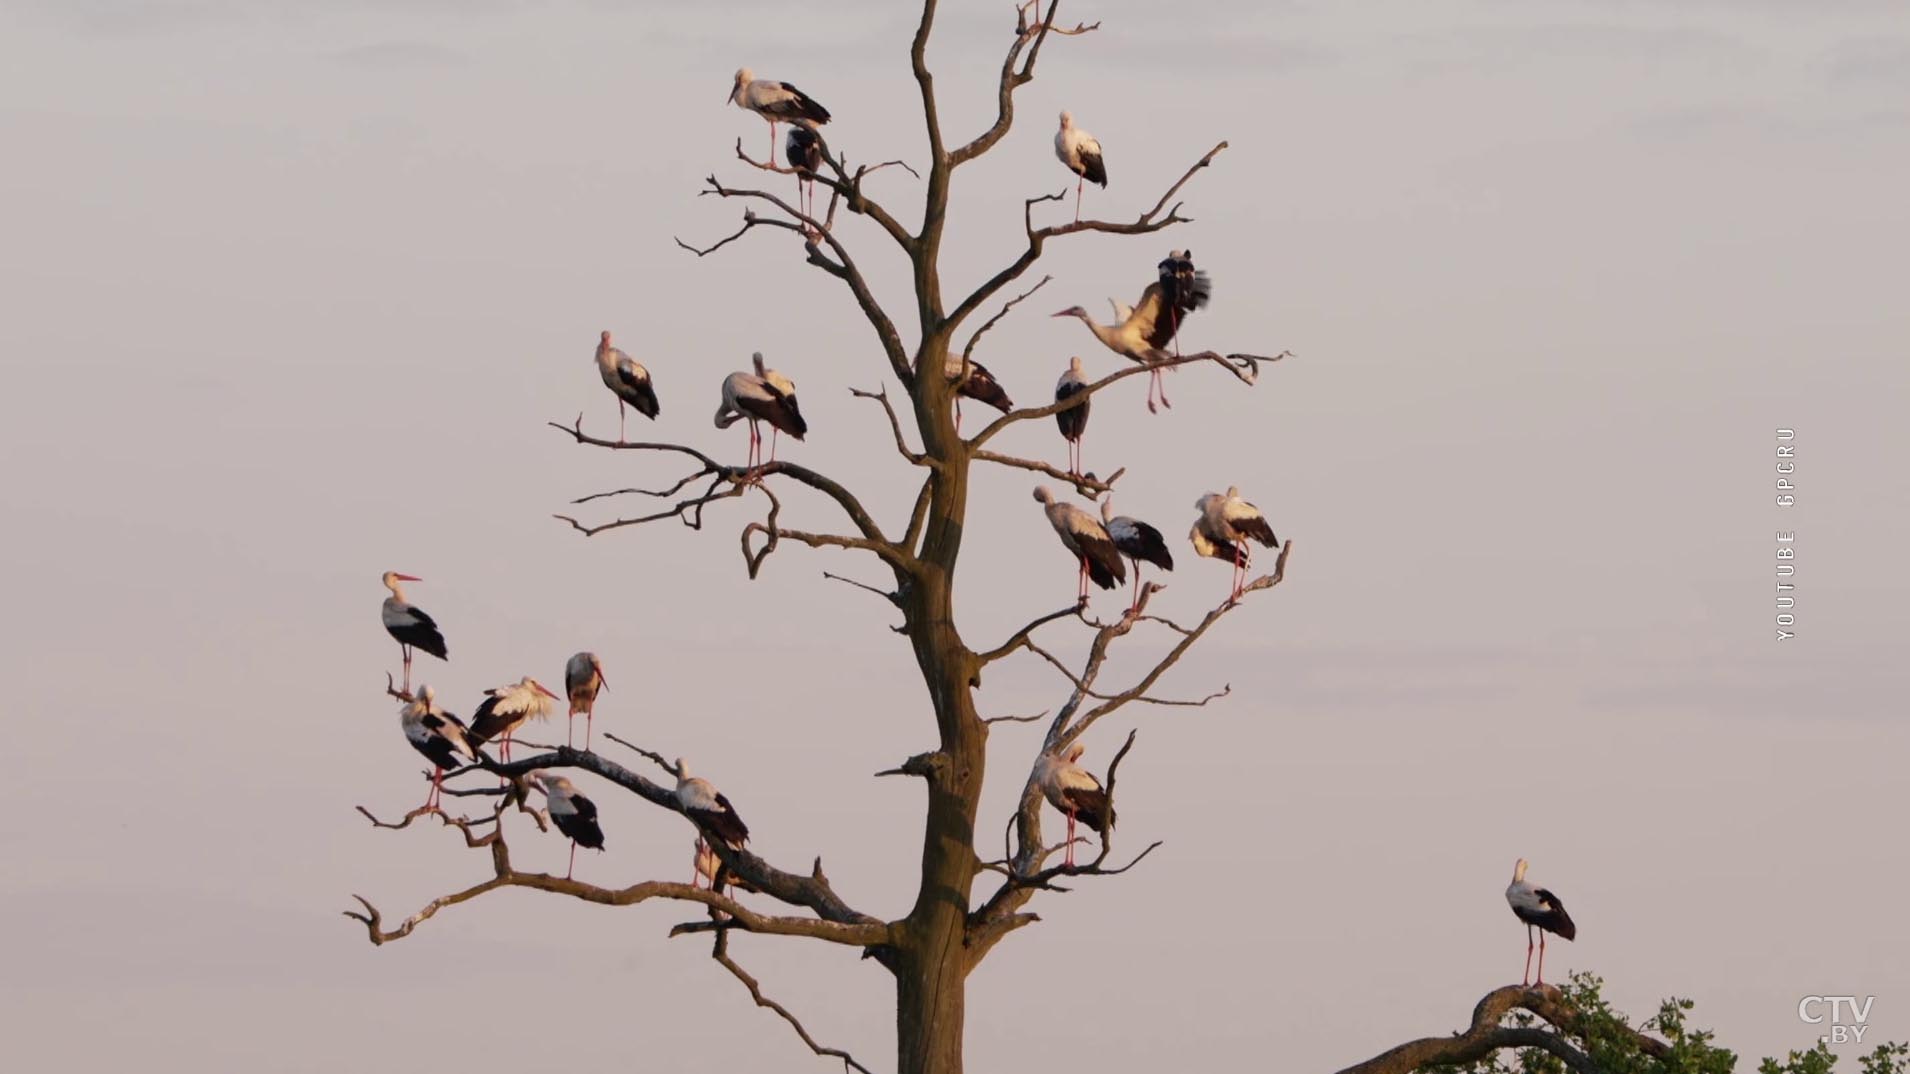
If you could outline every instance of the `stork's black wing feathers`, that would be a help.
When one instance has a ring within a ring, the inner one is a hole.
[[[1108,178],[1103,158],[1100,153],[1085,151],[1080,154],[1080,158],[1082,167],[1080,173],[1088,182],[1092,182],[1104,188],[1107,186]]]
[[[822,162],[820,138],[816,130],[801,124],[791,124],[785,145],[785,155],[788,165],[806,179],[820,170]]]
[[[552,811],[550,815],[552,821],[562,833],[572,839],[579,845],[589,849],[603,849],[605,844],[604,835],[598,820],[598,812],[594,802],[584,796],[574,794],[569,797],[574,813],[559,813]]]
[[[654,419],[658,417],[660,410],[659,402],[652,382],[649,377],[637,378],[628,374],[620,365],[617,369],[618,386],[617,393],[622,400],[648,418]]]
[[[388,632],[403,645],[407,645],[443,660],[448,660],[448,649],[444,638],[435,621],[421,609],[414,606],[408,606],[409,614],[414,617],[413,622],[399,627],[388,627]]]
[[[1171,553],[1163,536],[1157,528],[1139,520],[1129,519],[1135,530],[1134,536],[1129,540],[1120,544],[1120,550],[1138,560],[1152,564],[1164,570],[1173,570],[1173,563]]]
[[[1057,412],[1054,417],[1064,439],[1072,441],[1078,440],[1083,436],[1088,419],[1091,402],[1091,398],[1071,408]],[[1086,384],[1069,383],[1057,388],[1055,400],[1059,404],[1083,392],[1088,388]]]
[[[795,99],[789,106],[789,113],[819,124],[824,124],[830,121],[831,115],[821,104],[810,98],[797,87],[787,82],[779,82],[781,88],[794,95]]]

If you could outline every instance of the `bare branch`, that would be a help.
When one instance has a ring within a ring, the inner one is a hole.
[[[992,724],[1005,722],[1016,723],[1028,723],[1040,721],[1048,715],[1049,710],[1044,710],[1040,712],[1028,715],[1002,715],[982,718],[984,724]]]
[[[1105,479],[1098,478],[1092,471],[1079,474],[1070,473],[1046,462],[1007,455],[987,450],[976,450],[972,456],[976,461],[992,463],[1042,474],[1071,486],[1082,496],[1093,499],[1112,491],[1114,484],[1127,470],[1123,466]]]
[[[687,243],[679,237],[673,237],[673,241],[681,248],[690,252],[700,258],[710,254],[741,237],[761,221],[751,212],[746,211],[743,225],[734,233],[721,239],[709,246],[700,248]]]
[[[853,388],[848,389],[854,397],[878,402],[886,414],[893,432],[896,448],[899,454],[913,465],[933,467],[939,466],[939,462],[929,458],[926,454],[913,451],[908,447],[902,430],[899,418],[886,394],[886,383],[878,391],[874,392]]]
[[[1021,648],[1029,639],[1035,630],[1046,624],[1060,619],[1080,616],[1086,608],[1086,601],[1082,600],[1072,605],[1036,618],[1010,636],[1007,641],[993,649],[978,655],[977,660],[978,666],[983,667]]]
[[[1200,362],[1214,361],[1248,385],[1256,383],[1260,364],[1269,364],[1292,356],[1290,351],[1267,357],[1241,353],[1225,354],[1209,350],[1146,364],[1135,364],[1089,383],[1084,389],[1067,399],[1043,406],[1018,409],[997,418],[968,441],[972,448],[978,448],[1007,426],[1018,422],[1039,419],[1084,404],[1085,400],[1128,377]]]
[[[1035,66],[1041,47],[1049,33],[1076,36],[1098,29],[1101,23],[1079,24],[1071,30],[1052,25],[1059,0],[1051,0],[1046,15],[1031,26],[1026,18],[1029,8],[1039,11],[1039,0],[1033,0],[1017,8],[1017,34],[1002,65],[997,96],[998,116],[989,129],[949,155],[952,168],[987,153],[1008,131],[1014,119],[1013,95],[1015,90],[1033,79]],[[1018,70],[1015,63],[1030,42],[1025,61]]]
[[[862,193],[861,182],[869,175],[888,167],[900,167],[918,180],[922,177],[904,161],[893,160],[873,165],[860,165],[853,175],[849,174],[846,159],[834,155],[820,130],[812,128],[817,137],[824,161],[835,175],[815,174],[813,179],[832,191],[830,218],[825,224],[832,224],[835,205],[839,201],[853,213],[870,217],[905,251],[912,254],[915,247],[914,237],[884,208]],[[795,175],[795,169],[753,159],[745,151],[739,136],[735,149],[737,158],[752,167],[777,174]]]
[[[1039,290],[1052,280],[1052,276],[1044,276],[1039,282],[1006,302],[1000,311],[980,326],[970,337],[962,352],[964,377],[966,377],[970,357],[979,339],[997,323],[1007,316],[1013,308]]]
[[[1567,1037],[1583,1041],[1580,1016],[1555,987],[1504,986],[1485,995],[1475,1007],[1470,1025],[1460,1033],[1413,1040],[1343,1070],[1338,1074],[1409,1074],[1432,1065],[1448,1066],[1475,1062],[1503,1048],[1540,1047],[1579,1074],[1597,1074],[1599,1068]],[[1671,1054],[1671,1045],[1633,1029],[1625,1028],[1630,1043],[1646,1054],[1661,1059]],[[1534,1026],[1506,1026],[1499,1023],[1513,1010],[1529,1011],[1556,1028],[1557,1032]]]
[[[740,967],[727,952],[729,933],[727,929],[718,929],[711,956],[745,986],[757,1006],[769,1009],[786,1021],[810,1050],[819,1056],[834,1058],[843,1061],[845,1072],[852,1069],[867,1074],[872,1073],[844,1050],[824,1046],[817,1042],[798,1019],[786,1007],[764,995],[757,980]]]

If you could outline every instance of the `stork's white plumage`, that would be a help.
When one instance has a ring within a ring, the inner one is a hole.
[[[526,776],[546,793],[550,819],[560,832],[568,837],[572,844],[566,879],[570,879],[574,870],[575,852],[578,845],[601,851],[605,847],[605,838],[598,819],[598,810],[593,801],[578,791],[570,779],[539,768]]]
[[[418,577],[387,570],[382,576],[382,582],[391,594],[382,602],[381,619],[386,630],[401,646],[404,683],[402,689],[408,693],[413,648],[418,649],[448,662],[448,652],[445,641],[435,621],[421,609],[409,603],[405,598],[401,583],[423,580]]]
[[[1189,534],[1198,556],[1232,561],[1234,572],[1230,601],[1237,600],[1241,594],[1250,560],[1247,541],[1254,540],[1267,547],[1278,548],[1280,543],[1260,509],[1240,498],[1237,487],[1230,486],[1225,493],[1208,493],[1195,502],[1199,514]]]
[[[762,117],[770,123],[770,137],[769,160],[773,162],[775,149],[775,129],[778,122],[804,120],[818,125],[828,123],[831,117],[829,111],[790,83],[766,79],[755,79],[748,67],[736,70],[727,103],[733,103]]]
[[[1115,814],[1108,795],[1098,779],[1076,763],[1086,747],[1076,742],[1063,758],[1047,752],[1039,758],[1036,776],[1037,783],[1047,801],[1068,818],[1066,865],[1074,865],[1074,844],[1077,819],[1085,823],[1101,837],[1105,848],[1108,833],[1115,825]]]
[[[1102,344],[1117,354],[1139,364],[1152,367],[1173,360],[1172,354],[1165,349],[1172,343],[1175,325],[1173,319],[1166,315],[1166,302],[1160,285],[1158,281],[1147,285],[1135,306],[1127,307],[1111,299],[1118,317],[1126,311],[1117,324],[1103,324],[1096,321],[1080,306],[1073,306],[1051,315],[1055,317],[1073,317],[1082,321]],[[1147,404],[1150,412],[1157,412],[1155,398],[1158,393],[1161,406],[1172,407],[1165,395],[1158,367],[1151,370]]]
[[[454,715],[444,711],[435,704],[435,690],[428,685],[421,685],[413,699],[404,703],[399,710],[401,727],[409,743],[434,766],[433,782],[425,803],[425,808],[434,807],[440,801],[442,776],[445,769],[458,767],[462,760],[477,760],[478,751],[468,739],[466,726]]]
[[[801,441],[809,428],[799,409],[793,382],[775,370],[767,368],[761,352],[752,355],[754,373],[735,372],[729,375],[723,383],[720,404],[713,421],[717,428],[726,428],[740,420],[748,420],[750,434],[749,467],[752,471],[761,465],[761,441],[758,422],[768,422],[777,433],[786,432]],[[774,461],[775,444],[772,440],[770,461]]]
[[[1056,412],[1055,417],[1059,429],[1069,447],[1069,474],[1078,476],[1084,471],[1081,456],[1081,443],[1088,422],[1092,397],[1083,399],[1073,407]],[[1060,404],[1086,391],[1090,383],[1085,374],[1082,359],[1077,356],[1070,358],[1069,366],[1057,381],[1054,398],[1055,404]]]
[[[660,413],[659,403],[650,374],[646,368],[621,350],[613,346],[611,333],[607,330],[602,332],[595,356],[603,383],[618,397],[620,422],[619,443],[625,439],[625,423],[626,407],[633,407],[646,417],[654,420]]]
[[[502,738],[501,758],[509,761],[512,735],[531,719],[543,720],[548,718],[555,695],[533,677],[525,676],[517,682],[486,690],[486,698],[475,712],[468,734],[473,745],[478,746]]]
[[[1518,859],[1512,881],[1506,890],[1505,896],[1514,913],[1528,927],[1528,948],[1523,986],[1531,976],[1534,927],[1538,929],[1539,962],[1536,983],[1543,987],[1543,964],[1546,932],[1554,933],[1569,941],[1575,940],[1576,927],[1560,900],[1551,892],[1525,881],[1528,864],[1525,859]]]
[[[1132,560],[1135,573],[1134,591],[1130,608],[1131,612],[1138,608],[1141,578],[1141,563],[1146,562],[1170,572],[1173,568],[1172,556],[1160,531],[1149,524],[1128,516],[1113,516],[1110,494],[1102,500],[1100,508],[1102,522],[1117,550]]]
[[[594,652],[584,651],[573,655],[566,664],[565,681],[569,705],[567,721],[567,744],[573,744],[570,734],[574,727],[574,716],[581,712],[587,716],[586,752],[590,747],[591,728],[594,722],[594,706],[600,691],[607,688],[601,662]]]
[[[742,850],[749,837],[749,830],[726,797],[707,780],[690,775],[685,761],[678,757],[676,764],[678,779],[675,790],[676,799],[686,816],[690,818],[699,830],[699,858],[702,847],[712,837],[734,850]]]
[[[1097,139],[1074,125],[1071,113],[1064,111],[1059,115],[1059,127],[1054,142],[1057,158],[1072,172],[1078,176],[1076,223],[1080,220],[1082,190],[1085,182],[1091,181],[1105,189],[1107,185],[1107,176],[1101,147]]]
[[[1112,589],[1126,581],[1126,569],[1120,553],[1100,521],[1079,507],[1057,500],[1051,490],[1044,486],[1034,489],[1033,498],[1043,504],[1044,511],[1052,527],[1064,546],[1077,558],[1080,567],[1078,600],[1086,602],[1088,581],[1103,589]]]

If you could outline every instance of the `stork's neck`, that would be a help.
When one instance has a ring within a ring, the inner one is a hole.
[[[393,599],[400,603],[406,603],[406,599],[401,585],[395,578],[385,583]]]

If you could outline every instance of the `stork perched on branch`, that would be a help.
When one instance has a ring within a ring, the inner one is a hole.
[[[1178,330],[1185,315],[1207,306],[1211,298],[1212,285],[1209,274],[1194,267],[1189,250],[1172,250],[1158,265],[1159,281],[1175,355],[1179,358]]]
[[[1059,127],[1054,142],[1057,158],[1072,172],[1077,175],[1077,203],[1075,221],[1080,222],[1082,192],[1085,182],[1092,181],[1105,190],[1108,179],[1100,144],[1092,135],[1075,126],[1070,111],[1061,111],[1059,118]]]
[[[1073,317],[1082,321],[1102,344],[1117,354],[1141,365],[1155,367],[1172,360],[1173,356],[1167,349],[1173,341],[1177,320],[1169,314],[1167,300],[1159,280],[1147,285],[1134,307],[1125,307],[1111,299],[1117,313],[1128,310],[1117,325],[1097,323],[1081,306],[1073,306],[1055,313],[1053,317]],[[1157,412],[1155,398],[1158,393],[1161,406],[1172,408],[1164,392],[1160,368],[1151,368],[1147,405],[1150,412]]]
[[[501,738],[501,759],[509,761],[511,741],[515,732],[531,719],[542,720],[548,718],[555,695],[533,677],[524,676],[518,682],[488,689],[484,700],[476,711],[469,729],[468,736],[473,746],[480,746]]]
[[[1135,570],[1134,591],[1129,612],[1139,609],[1142,562],[1150,563],[1166,571],[1174,570],[1172,556],[1160,531],[1149,524],[1128,516],[1112,516],[1111,493],[1101,501],[1100,509],[1103,525],[1118,551],[1129,557]]]
[[[433,782],[425,803],[425,808],[435,807],[441,799],[443,774],[445,769],[459,767],[462,760],[478,760],[478,750],[468,739],[466,725],[457,717],[436,706],[434,688],[421,684],[414,699],[404,703],[400,709],[401,728],[410,744],[434,765]]]
[[[546,794],[550,820],[572,843],[566,880],[573,875],[576,850],[579,845],[601,851],[605,845],[605,837],[598,820],[598,810],[593,801],[578,791],[569,779],[541,769],[526,774]]]
[[[961,427],[961,398],[973,398],[1006,414],[1013,409],[1013,404],[1007,392],[984,365],[971,359],[965,360],[961,355],[951,354],[945,360],[945,373],[950,383],[957,385],[957,397],[955,405],[955,427],[958,435]]]
[[[611,332],[604,330],[594,356],[603,382],[619,399],[619,443],[625,440],[626,407],[633,407],[646,417],[655,420],[661,411],[650,373],[646,368],[621,350],[613,346]]]
[[[1069,445],[1069,474],[1080,477],[1084,469],[1081,457],[1081,444],[1088,421],[1092,400],[1091,395],[1069,409],[1058,411],[1054,415],[1061,434]],[[1090,384],[1084,372],[1082,359],[1076,356],[1070,358],[1069,365],[1056,383],[1054,402],[1059,404],[1085,392]]]
[[[787,432],[799,441],[805,437],[808,427],[800,411],[793,383],[777,371],[767,368],[762,353],[756,352],[751,356],[755,373],[734,372],[723,381],[720,404],[713,421],[717,429],[727,428],[739,420],[748,420],[750,440],[748,468],[753,471],[761,465],[761,442],[759,422],[769,422],[774,433]],[[775,439],[771,440],[770,462],[775,460]]]
[[[1034,499],[1041,503],[1052,527],[1064,546],[1077,558],[1079,569],[1078,601],[1086,602],[1089,581],[1103,589],[1112,589],[1126,581],[1126,569],[1121,555],[1101,522],[1084,510],[1071,504],[1057,501],[1050,488],[1039,486],[1033,492]]]
[[[594,705],[600,691],[607,688],[601,662],[594,652],[583,651],[573,655],[566,665],[565,683],[569,706],[567,721],[567,744],[573,744],[574,716],[581,712],[587,716],[586,752],[590,747],[591,728],[594,722]]]
[[[698,859],[711,836],[734,850],[742,850],[749,837],[749,830],[726,797],[707,780],[691,776],[683,759],[678,757],[675,765],[678,778],[674,793],[678,804],[699,830]]]
[[[1260,509],[1240,498],[1237,487],[1230,486],[1225,493],[1208,493],[1195,502],[1199,514],[1190,532],[1190,538],[1199,556],[1232,561],[1234,571],[1230,601],[1238,601],[1244,586],[1250,557],[1247,541],[1254,540],[1269,548],[1279,548],[1278,540]]]
[[[1115,815],[1109,796],[1098,779],[1076,763],[1084,752],[1085,746],[1076,742],[1063,758],[1047,752],[1038,761],[1037,782],[1049,803],[1066,816],[1068,821],[1065,864],[1072,867],[1075,863],[1074,852],[1077,819],[1095,831],[1105,847],[1109,832],[1115,826]]]
[[[726,103],[733,103],[762,117],[770,124],[769,159],[773,161],[775,149],[775,129],[778,122],[802,120],[819,125],[828,123],[831,117],[827,109],[791,84],[779,81],[754,78],[748,67],[735,71],[732,88]]]
[[[423,581],[418,577],[387,570],[382,576],[382,582],[391,594],[382,602],[381,617],[385,629],[401,646],[403,669],[403,691],[409,692],[409,679],[412,663],[412,649],[419,649],[439,659],[448,661],[448,652],[444,638],[433,618],[405,599],[401,583]]]
[[[799,187],[799,203],[802,207],[802,212],[812,220],[816,219],[814,209],[814,188],[816,176],[822,167],[822,144],[818,132],[803,119],[792,122],[785,140],[785,158],[788,165],[797,175]]]
[[[1575,940],[1576,926],[1557,897],[1546,889],[1534,886],[1525,880],[1528,862],[1521,858],[1516,863],[1512,881],[1506,890],[1505,896],[1514,913],[1528,927],[1528,948],[1523,986],[1531,975],[1534,928],[1538,929],[1538,946],[1539,958],[1536,984],[1543,986],[1544,935],[1547,931],[1556,934],[1568,941]]]

